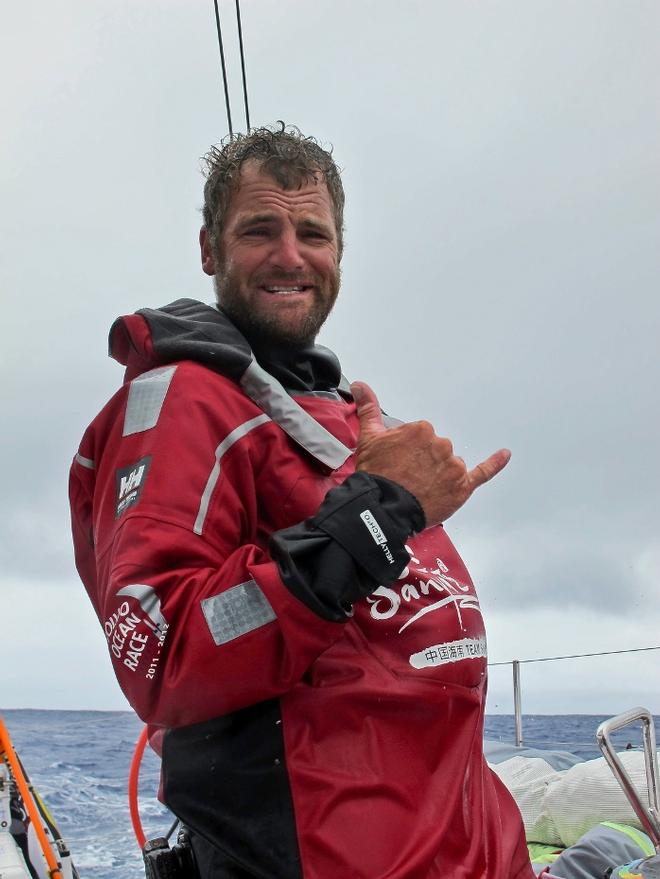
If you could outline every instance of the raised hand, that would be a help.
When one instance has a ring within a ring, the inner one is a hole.
[[[385,477],[401,485],[414,495],[424,510],[427,526],[445,521],[465,503],[477,487],[490,480],[505,467],[512,455],[507,449],[501,449],[469,471],[462,458],[454,455],[451,440],[436,436],[432,425],[425,421],[412,422],[389,429],[385,429],[378,400],[372,389],[364,382],[356,382],[351,385],[360,423],[360,433],[356,454],[356,469]]]

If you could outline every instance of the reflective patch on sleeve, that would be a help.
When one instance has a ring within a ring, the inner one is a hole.
[[[229,642],[249,632],[266,625],[276,619],[276,615],[263,592],[253,579],[235,586],[220,594],[201,601],[201,607],[211,634],[215,642],[218,646]]]
[[[93,470],[95,469],[95,464],[93,460],[85,457],[78,453],[75,456],[75,461],[82,466],[88,469]]]
[[[157,423],[170,383],[176,369],[176,365],[154,369],[133,380],[130,386],[124,420],[123,437],[153,428]]]

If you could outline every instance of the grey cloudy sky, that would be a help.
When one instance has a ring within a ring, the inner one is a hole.
[[[342,295],[321,340],[340,354],[346,375],[370,381],[386,410],[404,419],[428,418],[471,464],[503,444],[513,450],[512,463],[495,482],[483,488],[447,525],[481,590],[492,661],[660,645],[658,338],[660,327],[660,5],[654,0],[369,1],[365,0],[244,0],[242,11],[253,124],[285,119],[334,146],[349,197]],[[0,287],[3,303],[3,375],[0,702],[1,707],[125,708],[109,666],[102,634],[72,567],[66,495],[67,468],[84,428],[121,381],[121,368],[105,357],[107,329],[117,315],[184,296],[212,299],[211,283],[199,270],[196,244],[201,202],[200,156],[226,133],[212,2],[124,0],[25,0],[4,9],[0,53],[2,138],[0,142]],[[525,666],[523,708],[530,712],[615,712],[639,703],[660,712],[659,651],[623,657]],[[237,127],[243,127],[232,2],[221,3]],[[511,712],[510,669],[496,667],[492,672],[489,710]]]

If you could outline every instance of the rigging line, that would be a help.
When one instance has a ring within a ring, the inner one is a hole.
[[[519,664],[552,661],[580,658],[643,652],[656,650],[660,650],[660,645],[649,647],[624,649],[619,650],[557,656],[518,660]],[[487,663],[490,666],[512,665],[512,661]]]
[[[222,36],[218,5],[218,0],[214,0],[215,15],[222,72],[225,98],[226,109],[229,132],[233,138],[233,132],[230,107],[227,76],[224,53]]]
[[[250,128],[250,122],[248,104],[248,99],[246,79],[246,72],[244,55],[244,51],[240,11],[240,0],[235,0],[237,21],[240,53],[244,101],[247,130],[249,134]]]
[[[165,838],[169,841],[180,822],[178,818],[176,818],[170,827],[166,834]]]

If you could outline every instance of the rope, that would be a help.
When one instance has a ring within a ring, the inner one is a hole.
[[[31,791],[29,780],[23,770],[14,748],[8,730],[0,717],[0,759],[6,762],[19,791],[24,806],[30,818],[46,863],[50,879],[62,879],[61,866],[58,862],[44,830],[42,817]]]
[[[180,822],[178,818],[175,818],[172,824],[166,834],[165,838],[169,841]]]
[[[228,125],[230,136],[233,136],[233,132],[230,106],[228,88],[228,84],[223,45],[222,35],[218,5],[218,0],[214,0],[215,15],[222,72],[225,98],[226,110]]]
[[[227,73],[219,11],[218,0],[214,0],[214,6],[219,49],[228,126],[230,137],[233,137],[233,130],[230,103]],[[250,122],[247,87],[246,68],[240,8],[240,0],[235,0],[236,14],[241,66],[243,95],[247,131],[250,131]]]
[[[660,650],[660,646],[652,646],[654,647],[634,648],[621,650],[607,651],[579,654],[565,655],[546,657],[487,663],[492,667],[497,666],[510,665],[515,661],[521,664],[540,662],[545,662],[581,658],[632,653]]]
[[[134,834],[139,847],[141,850],[145,847],[146,839],[140,817],[138,800],[139,776],[140,766],[148,738],[148,727],[145,725],[142,729],[138,738],[131,763],[130,767],[128,783],[129,813]]]
[[[240,0],[236,0],[236,15],[237,19],[240,54],[242,75],[243,91],[247,133],[250,129],[250,124],[247,89],[245,64],[241,22],[240,9]]]
[[[148,739],[148,728],[146,724],[141,731],[136,744],[130,766],[128,784],[129,813],[134,834],[139,847],[142,851],[146,843],[146,839],[139,812],[139,776],[141,764]],[[166,839],[169,841],[180,822],[176,817],[166,834]]]

